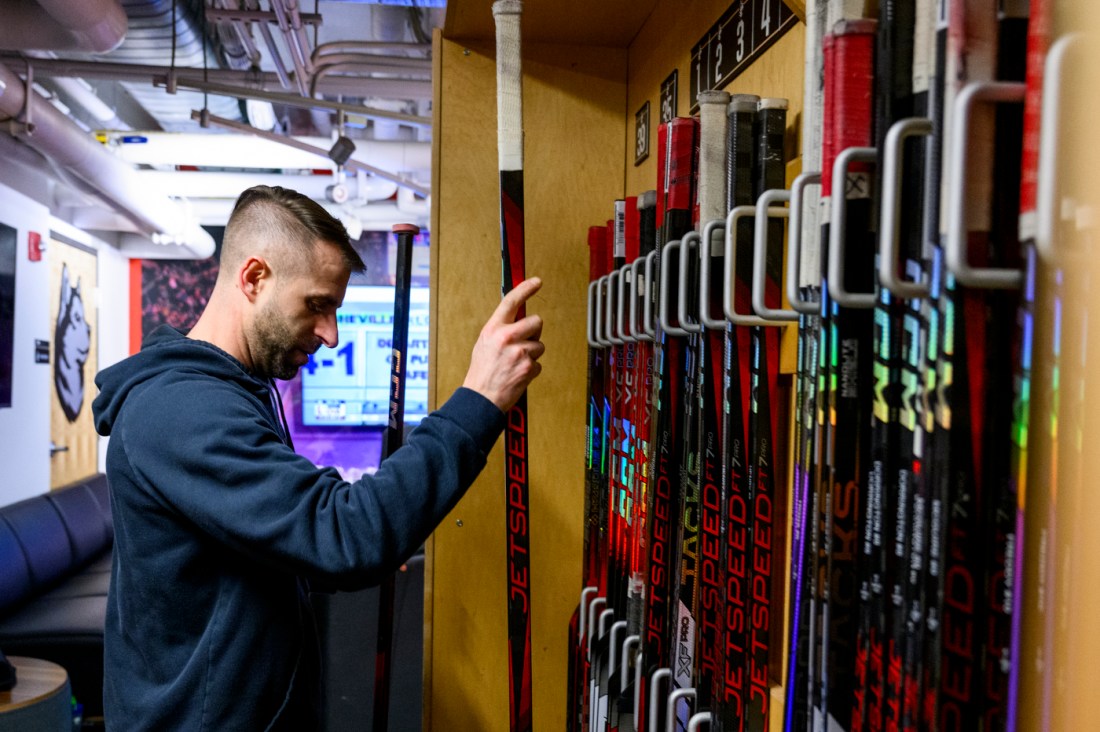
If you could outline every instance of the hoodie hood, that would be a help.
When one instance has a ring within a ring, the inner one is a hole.
[[[189,374],[202,374],[222,380],[238,382],[251,392],[261,395],[269,388],[267,384],[250,374],[241,362],[223,350],[207,342],[188,338],[178,329],[165,325],[157,328],[147,337],[138,353],[99,372],[94,380],[100,391],[92,405],[95,426],[98,433],[105,436],[109,435],[128,396],[136,389],[143,388],[160,377],[172,378]]]

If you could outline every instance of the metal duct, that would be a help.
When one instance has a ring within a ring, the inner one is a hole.
[[[301,151],[255,136],[209,133],[142,133],[134,136],[113,136],[112,142],[117,141],[114,151],[119,158],[133,165],[185,165],[202,167],[303,169],[336,168],[330,159]],[[424,142],[356,140],[356,150],[351,159],[401,174],[415,174],[426,181],[431,169],[431,144]],[[331,139],[308,136],[295,136],[294,140],[327,150],[333,145]]]
[[[173,0],[122,0],[129,20],[129,30],[125,42],[111,54],[111,60],[123,63],[170,65],[172,61],[173,31]],[[185,91],[169,94],[149,83],[123,83],[124,88],[167,130],[193,129],[189,116],[191,108],[202,108],[204,101],[202,93]],[[220,69],[215,51],[209,41],[204,44],[201,25],[194,15],[193,3],[179,0],[176,7],[175,44],[175,62],[177,66],[188,66],[198,69],[205,65],[211,69]],[[212,113],[236,120],[241,120],[238,100],[210,95],[205,101]]]
[[[128,22],[125,40],[106,57],[112,62],[126,64],[171,66],[173,53],[173,27],[175,32],[175,65],[181,68],[202,69],[204,65],[211,70],[221,69],[213,43],[209,40],[204,44],[201,25],[196,16],[202,4],[191,0],[176,0],[175,22],[173,26],[173,0],[122,0],[121,7]],[[152,79],[134,82],[120,81],[122,85],[133,98],[153,116],[164,129],[194,129],[189,117],[190,109],[203,106],[203,94],[191,91],[181,91],[174,95],[152,85]],[[235,120],[241,120],[238,100],[210,95],[207,104],[213,113]],[[78,52],[57,52],[58,59],[105,61],[104,57]],[[54,2],[81,5],[84,1],[52,0]],[[26,46],[17,42],[14,50],[26,50]]]
[[[291,189],[318,201],[325,201],[330,186],[334,184],[333,176],[230,172],[171,171],[146,170],[137,173],[140,179],[151,182],[154,187],[176,197],[189,198],[223,198],[235,200],[241,192],[255,185],[279,186]],[[396,183],[378,178],[365,176],[361,185],[359,177],[353,175],[346,178],[344,185],[349,200],[378,201],[391,198],[398,189]]]
[[[98,194],[130,219],[145,233],[165,235],[189,242],[193,251],[214,251],[214,242],[208,234],[188,219],[178,204],[149,190],[148,185],[142,183],[133,169],[107,152],[100,144],[94,141],[64,115],[31,91],[33,135],[20,137],[24,142],[90,185]],[[0,114],[17,119],[22,117],[28,91],[20,78],[5,66],[0,65]]]
[[[111,51],[122,43],[127,31],[127,15],[117,0],[37,0],[8,0],[3,7],[4,18],[0,26],[0,48],[31,50],[77,50],[99,53]]]

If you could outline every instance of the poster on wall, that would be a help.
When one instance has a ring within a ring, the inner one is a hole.
[[[142,340],[161,325],[168,325],[186,333],[195,325],[207,303],[219,270],[217,256],[201,260],[142,260],[142,281],[141,322]]]
[[[10,408],[12,404],[12,392],[14,336],[16,253],[17,230],[5,224],[0,224],[0,408]]]
[[[50,268],[50,321],[53,326],[51,396],[51,488],[57,488],[96,473],[98,441],[91,414],[91,403],[95,396],[94,377],[98,369],[96,292],[97,288],[97,259],[95,250],[54,237],[48,249]]]

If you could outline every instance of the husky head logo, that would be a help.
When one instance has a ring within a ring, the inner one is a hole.
[[[61,278],[61,295],[54,340],[55,356],[54,378],[56,391],[62,408],[69,422],[75,422],[83,404],[84,398],[84,367],[89,353],[91,329],[86,320],[79,279],[75,287],[71,286],[67,266],[63,266]]]

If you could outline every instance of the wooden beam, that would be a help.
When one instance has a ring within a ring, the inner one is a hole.
[[[798,17],[801,22],[805,23],[806,19],[806,0],[782,0],[794,14]]]

